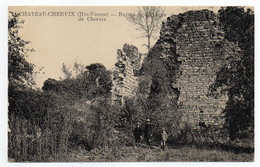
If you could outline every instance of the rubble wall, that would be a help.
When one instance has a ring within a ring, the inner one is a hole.
[[[229,54],[226,48],[230,47],[224,39],[224,34],[220,27],[217,17],[213,12],[206,10],[201,11],[190,11],[182,14],[169,17],[163,25],[161,32],[161,36],[158,42],[164,47],[164,57],[175,55],[174,56],[178,59],[179,69],[175,72],[179,74],[173,86],[178,89],[180,93],[178,99],[178,110],[184,113],[183,119],[190,124],[197,125],[202,122],[206,124],[221,124],[221,113],[225,106],[227,99],[224,95],[218,98],[207,96],[209,92],[209,86],[216,80],[216,72],[219,71],[224,62],[225,54]]]
[[[139,82],[139,78],[134,75],[134,71],[138,69],[140,65],[139,63],[141,62],[141,58],[138,52],[133,52],[129,54],[135,54],[130,56],[122,50],[118,50],[117,55],[117,63],[115,64],[115,68],[112,74],[112,84],[113,82],[112,91],[112,104],[115,104],[124,105],[124,101],[126,98],[130,98],[136,95],[136,91],[138,87]]]

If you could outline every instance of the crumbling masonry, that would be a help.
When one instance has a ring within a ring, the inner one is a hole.
[[[140,68],[141,56],[138,51],[136,47],[128,45],[124,45],[127,47],[132,48],[133,52],[129,53],[125,53],[124,50],[118,50],[117,53],[117,63],[115,64],[115,68],[112,75],[113,82],[112,91],[112,104],[116,104],[123,105],[125,101],[126,98],[130,98],[134,96],[135,96],[137,88],[138,88],[139,78],[134,75],[134,72]],[[128,54],[133,54],[129,56]]]
[[[215,125],[221,125],[221,113],[225,106],[227,100],[227,96],[222,96],[217,98],[208,96],[210,84],[213,84],[216,78],[216,74],[224,63],[226,56],[232,54],[232,55],[239,50],[237,46],[229,42],[224,39],[224,33],[221,29],[217,16],[211,11],[205,10],[201,11],[189,11],[185,13],[169,17],[162,27],[160,38],[157,43],[162,45],[163,50],[162,57],[174,56],[178,58],[178,63],[180,64],[179,68],[176,72],[178,76],[176,81],[173,85],[173,87],[177,88],[180,93],[178,99],[178,110],[184,114],[183,118],[185,123],[186,122],[194,126],[201,123]]]
[[[226,56],[232,54],[238,50],[238,47],[224,39],[224,34],[219,24],[217,17],[213,12],[206,10],[199,11],[189,11],[185,13],[171,16],[163,23],[159,39],[155,45],[161,45],[162,51],[160,59],[165,59],[173,57],[176,58],[180,68],[176,72],[177,78],[173,85],[174,89],[178,89],[179,95],[177,104],[178,106],[178,110],[184,114],[183,121],[195,126],[202,122],[205,124],[221,124],[221,113],[225,106],[227,100],[227,96],[222,96],[217,98],[208,96],[209,90],[209,86],[216,80],[216,73],[224,63]],[[134,96],[134,92],[131,91],[136,88],[138,82],[138,78],[134,77],[132,71],[130,63],[126,60],[118,61],[125,65],[126,72],[121,74],[124,79],[122,84],[125,84],[125,90],[116,95],[129,96]]]

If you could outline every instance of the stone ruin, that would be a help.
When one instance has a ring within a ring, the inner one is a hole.
[[[180,92],[180,94],[178,102],[179,108],[182,112],[187,113],[185,119],[189,120],[189,122],[196,124],[198,121],[206,123],[214,124],[219,122],[218,116],[220,115],[225,106],[226,100],[225,95],[219,98],[209,97],[207,96],[209,87],[216,80],[216,73],[224,63],[223,56],[216,50],[219,50],[218,46],[224,38],[224,34],[218,25],[216,16],[212,13],[206,11],[202,13],[198,13],[197,18],[194,12],[189,14],[185,17],[177,31],[175,42],[176,42],[176,54],[178,54],[178,60],[182,62],[179,70],[182,73],[174,86],[178,88]]]
[[[132,52],[128,53],[123,49],[124,50],[118,50],[117,53],[117,63],[115,64],[115,68],[112,74],[112,85],[113,83],[112,90],[112,104],[115,104],[124,105],[125,99],[128,98],[135,96],[138,86],[139,82],[139,78],[135,76],[135,72],[139,69],[141,65],[142,55],[140,54],[139,53],[137,48],[126,44],[124,47],[125,48],[127,47],[132,49]]]
[[[174,89],[178,89],[178,96],[177,107],[179,111],[183,113],[183,121],[195,127],[202,123],[205,125],[209,124],[213,125],[217,125],[221,124],[221,113],[225,107],[227,96],[224,95],[217,98],[208,96],[210,84],[213,84],[216,78],[216,73],[225,62],[225,57],[240,50],[236,45],[224,39],[224,33],[221,29],[217,16],[211,11],[205,10],[199,11],[189,11],[185,13],[171,16],[163,23],[159,39],[156,44],[162,47],[161,59],[165,59],[173,57],[177,59],[177,63],[179,64],[179,68],[176,72],[177,78],[176,82],[172,85]],[[118,63],[116,64],[117,68],[115,72],[114,85],[113,90],[117,90],[116,93],[112,93],[114,98],[118,97],[122,98],[122,96],[133,97],[135,94],[134,90],[138,87],[138,78],[134,76],[132,63],[125,57],[123,52],[118,53]]]

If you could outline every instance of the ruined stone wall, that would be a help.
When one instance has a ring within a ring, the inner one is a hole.
[[[224,34],[219,25],[217,17],[213,12],[206,10],[202,11],[191,11],[175,16],[169,17],[163,25],[160,38],[157,42],[163,46],[163,53],[164,57],[170,56],[174,55],[178,60],[179,64],[179,69],[175,72],[179,74],[176,82],[172,86],[178,89],[180,93],[178,99],[178,109],[184,114],[183,119],[190,124],[195,126],[202,122],[206,124],[221,124],[221,119],[220,115],[225,106],[227,99],[226,95],[218,98],[207,96],[209,90],[209,86],[216,80],[216,73],[224,63],[225,55],[231,53],[227,51],[230,44],[224,40]]]
[[[160,57],[159,58],[169,65],[169,61],[174,66],[173,71],[174,72],[172,83],[172,87],[177,94],[177,107],[180,112],[183,113],[183,122],[186,122],[196,128],[201,123],[220,126],[223,125],[223,120],[221,115],[228,97],[224,95],[217,98],[216,97],[208,96],[210,85],[214,83],[217,73],[225,62],[225,58],[240,49],[236,45],[224,39],[224,33],[221,29],[217,16],[211,11],[205,10],[199,11],[189,11],[185,13],[171,16],[162,24],[162,28],[160,33],[160,37],[156,44],[161,50]],[[140,67],[140,64],[135,64],[136,62],[141,63],[140,59],[134,61],[129,58],[124,51],[118,51],[118,61],[116,64],[116,68],[113,74],[113,82],[112,95],[114,103],[119,102],[120,104],[124,104],[124,97],[133,97],[138,86],[139,80],[134,74],[137,66]]]
[[[137,88],[138,88],[139,78],[134,75],[134,71],[140,68],[140,64],[141,58],[138,52],[133,52],[129,54],[136,54],[134,55],[128,56],[126,55],[128,54],[121,50],[118,50],[117,55],[117,63],[115,64],[115,68],[112,75],[112,84],[113,82],[112,91],[112,104],[116,104],[123,105],[124,103],[125,98],[130,98],[134,96],[135,96]]]
[[[215,27],[213,25],[214,20],[199,21],[193,20],[195,21],[186,21],[182,23],[181,27],[177,30],[176,43],[176,52],[179,56],[178,60],[182,62],[179,70],[182,74],[175,85],[179,90],[180,94],[178,103],[180,108],[183,112],[188,112],[186,119],[193,123],[197,123],[198,121],[202,121],[208,123],[214,123],[214,121],[219,122],[213,119],[220,114],[225,106],[226,101],[225,97],[216,99],[213,97],[207,97],[209,86],[214,83],[216,77],[216,73],[222,65],[222,61],[221,58],[224,58],[220,55],[215,55],[216,46],[216,42],[223,39],[222,33]],[[213,32],[220,35],[213,36]]]

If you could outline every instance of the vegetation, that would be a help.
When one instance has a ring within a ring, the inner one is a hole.
[[[23,41],[18,34],[18,30],[21,28],[24,21],[19,19],[18,14],[10,12],[9,14],[8,25],[8,68],[9,88],[20,88],[31,87],[34,83],[34,81],[32,77],[34,68],[34,65],[28,62],[26,59],[28,56],[28,52],[30,52],[34,50],[26,48],[26,45],[29,44],[29,41]]]
[[[160,147],[153,147],[153,149],[147,149],[143,147],[130,147],[112,148],[94,149],[89,152],[82,150],[73,151],[68,155],[64,156],[60,161],[81,162],[94,162],[92,161],[99,162],[227,162],[231,161],[240,162],[244,162],[253,161],[252,156],[247,153],[242,153],[238,154],[231,152],[224,151],[217,149],[209,149],[197,148],[193,146],[183,146],[178,148],[167,147],[165,151],[161,151]]]
[[[251,136],[253,139],[254,119],[254,15],[252,10],[248,9],[245,11],[244,7],[227,7],[219,9],[219,20],[222,25],[225,32],[225,38],[229,41],[236,43],[241,50],[240,52],[234,55],[229,55],[226,59],[226,63],[217,74],[217,78],[215,82],[211,87],[212,94],[217,95],[217,91],[228,95],[228,99],[226,107],[223,113],[225,113],[225,127],[229,130],[230,139],[233,140],[239,137],[246,136]]]

